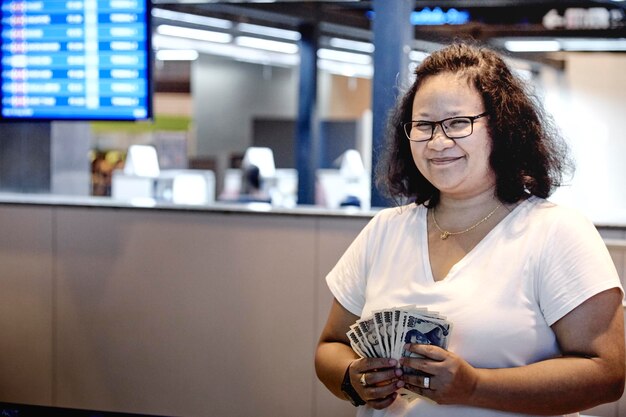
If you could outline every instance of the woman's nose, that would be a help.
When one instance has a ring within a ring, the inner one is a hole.
[[[455,141],[446,136],[442,126],[439,124],[435,125],[432,138],[428,143],[428,145],[431,149],[440,150],[454,146],[455,145]]]

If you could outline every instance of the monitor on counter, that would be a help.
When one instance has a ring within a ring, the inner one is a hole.
[[[141,120],[151,118],[150,23],[149,0],[1,0],[1,92],[1,118],[5,120]]]

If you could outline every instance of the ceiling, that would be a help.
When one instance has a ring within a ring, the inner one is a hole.
[[[471,1],[453,0],[432,1],[428,0],[415,0],[415,11],[422,11],[426,8],[432,9],[439,7],[445,12],[452,8],[469,12],[471,22],[460,25],[415,25],[415,39],[444,42],[452,38],[466,36],[489,42],[493,39],[513,37],[611,39],[626,38],[626,1],[594,0],[554,0],[550,1],[530,0],[475,0]],[[227,1],[153,0],[154,6],[183,12],[223,18],[239,22],[255,23],[293,29],[304,23],[318,23],[322,32],[341,32],[354,38],[371,38],[370,28],[371,22],[366,13],[372,10],[372,1],[347,0],[343,1],[305,1],[287,0],[271,2]],[[580,24],[566,29],[558,26],[548,30],[542,23],[544,16],[554,8],[554,15],[564,19],[566,10],[576,8],[588,11],[593,8],[603,8],[611,13],[610,27],[593,27],[584,21],[590,15],[579,17]]]
[[[626,53],[626,1],[596,0],[415,0],[415,15],[424,20],[449,17],[452,9],[462,13],[468,13],[469,21],[462,24],[415,24],[413,50],[429,52],[454,39],[469,37],[503,50],[508,50],[509,56],[520,58],[526,62],[546,64],[562,69],[565,61],[559,51],[606,51],[614,53]],[[374,2],[361,0],[328,1],[310,0],[255,1],[199,0],[152,0],[153,8],[178,16],[201,16],[229,22],[224,28],[208,28],[211,32],[229,36],[228,46],[208,42],[200,43],[179,37],[157,36],[161,48],[187,48],[206,53],[232,57],[252,62],[259,53],[236,44],[238,37],[258,36],[270,41],[282,40],[265,34],[250,35],[241,31],[242,23],[296,31],[304,24],[315,24],[320,35],[320,48],[331,48],[325,43],[333,37],[370,43],[373,39],[371,13]],[[296,65],[298,58],[292,53],[263,52],[256,62],[288,66]],[[202,24],[171,18],[163,18],[153,12],[153,26],[172,25],[207,30]],[[510,41],[548,41],[552,52],[541,49],[533,51],[512,49]],[[371,72],[371,65],[352,64],[350,71],[367,77]],[[344,68],[334,68],[340,73],[344,73]]]

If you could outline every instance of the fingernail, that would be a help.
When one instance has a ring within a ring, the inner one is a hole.
[[[395,359],[391,359],[390,358],[389,363],[391,366],[395,366],[397,364],[397,360]]]
[[[399,377],[402,376],[403,373],[401,369],[400,370],[399,368],[395,370],[395,375]]]
[[[405,383],[404,381],[400,380],[396,383],[396,385],[399,389],[400,388],[404,387]]]

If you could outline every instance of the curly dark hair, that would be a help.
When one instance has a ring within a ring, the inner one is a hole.
[[[408,200],[434,208],[439,202],[439,191],[418,170],[412,157],[410,145],[403,130],[402,123],[411,120],[412,106],[416,92],[427,78],[444,73],[458,74],[466,79],[481,95],[485,110],[489,114],[488,129],[492,142],[490,165],[496,176],[496,196],[503,202],[514,203],[533,195],[546,198],[561,184],[565,175],[574,168],[568,154],[568,148],[551,118],[545,113],[539,101],[530,91],[529,87],[514,75],[501,56],[496,51],[477,45],[463,42],[452,44],[431,54],[415,70],[415,81],[409,89],[399,100],[388,121],[386,142],[382,150],[376,174],[376,181],[380,191],[398,203]]]

